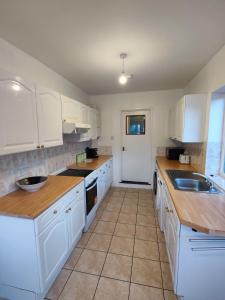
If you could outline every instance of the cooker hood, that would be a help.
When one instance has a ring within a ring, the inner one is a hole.
[[[67,118],[68,119],[63,120],[63,133],[66,134],[73,134],[71,133],[77,134],[81,134],[85,133],[92,128],[90,124],[77,122],[75,119],[71,119]]]

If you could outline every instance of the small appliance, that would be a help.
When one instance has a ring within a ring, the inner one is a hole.
[[[190,156],[186,154],[180,154],[179,157],[179,162],[182,164],[190,164]]]
[[[181,147],[167,147],[166,150],[166,155],[167,159],[172,160],[179,160],[179,158],[180,154],[184,154],[185,149]]]
[[[98,158],[98,148],[92,148],[88,147],[84,150],[86,150],[86,157],[89,158]]]

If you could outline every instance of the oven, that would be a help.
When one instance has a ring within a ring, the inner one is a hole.
[[[92,182],[85,187],[86,193],[86,215],[88,216],[91,211],[97,202],[97,178],[95,178]]]

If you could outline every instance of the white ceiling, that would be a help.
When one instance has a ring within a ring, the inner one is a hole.
[[[44,63],[90,94],[99,94],[182,88],[200,69],[225,43],[225,0],[37,0],[0,0],[0,36]],[[134,74],[134,78],[125,87],[118,85],[117,78],[121,68],[121,62],[118,55],[122,52],[128,52],[128,57],[126,67],[128,72]]]

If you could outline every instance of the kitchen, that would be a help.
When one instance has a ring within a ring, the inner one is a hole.
[[[223,280],[225,270],[225,190],[224,145],[225,127],[224,123],[225,99],[225,2],[218,0],[177,1],[119,1],[112,3],[101,1],[9,1],[0,3],[0,210],[0,299],[19,300],[121,299],[142,300],[225,300],[225,292]]]

